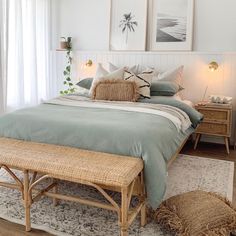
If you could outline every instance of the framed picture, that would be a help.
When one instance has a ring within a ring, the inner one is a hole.
[[[110,31],[110,50],[146,50],[146,39],[147,17],[147,0],[111,0]]]
[[[192,50],[192,44],[193,24],[194,4],[194,0],[152,0],[151,3],[150,9],[152,13],[150,21],[150,50],[162,50],[166,51],[171,50],[175,51],[176,50]]]

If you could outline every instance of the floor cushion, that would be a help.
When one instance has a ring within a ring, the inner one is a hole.
[[[214,193],[210,193],[198,190],[174,196],[168,199],[161,204],[159,208],[155,211],[154,216],[155,220],[160,224],[163,229],[175,235],[188,236],[204,236],[202,235],[214,236],[218,235],[227,236],[236,229],[236,212],[233,208],[229,201],[218,195]]]

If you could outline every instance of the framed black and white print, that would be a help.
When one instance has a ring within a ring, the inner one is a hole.
[[[192,50],[192,44],[193,24],[194,4],[194,0],[151,0],[151,4],[150,9],[152,13],[150,21],[151,21],[150,30],[150,50],[160,50],[167,51],[171,50],[175,51],[184,50],[188,51]]]
[[[110,31],[110,50],[146,50],[146,39],[147,17],[147,0],[111,0]]]

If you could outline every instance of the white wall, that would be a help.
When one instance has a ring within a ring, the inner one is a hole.
[[[107,50],[109,43],[109,17],[110,19],[109,2],[111,0],[64,0],[58,1],[60,5],[59,16],[59,36],[69,36],[73,37],[73,46],[75,50]]]
[[[110,0],[55,0],[60,7],[59,15],[59,19],[58,42],[60,36],[72,36],[74,39],[74,48],[80,50],[108,50],[109,44],[109,33],[110,11]],[[235,25],[236,21],[236,0],[195,0],[194,34],[193,50],[196,51],[236,51],[236,29]]]
[[[235,14],[236,6],[236,0],[195,0],[195,13],[194,36],[194,50],[199,51],[236,51],[236,29],[235,25],[236,21],[236,12]]]

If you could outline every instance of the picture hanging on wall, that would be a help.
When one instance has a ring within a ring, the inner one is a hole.
[[[150,21],[151,21],[150,28],[150,50],[161,50],[166,51],[171,50],[175,51],[184,50],[188,51],[192,50],[192,44],[193,24],[194,4],[194,0],[152,0],[151,3],[150,9],[152,13]]]
[[[110,31],[110,50],[146,50],[146,38],[147,16],[147,0],[111,0]]]

